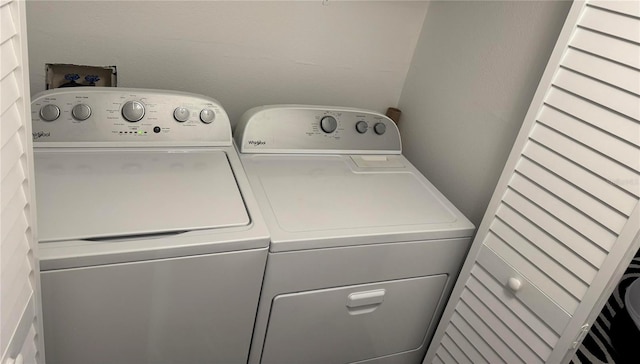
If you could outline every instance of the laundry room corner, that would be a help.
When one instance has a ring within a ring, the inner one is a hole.
[[[399,103],[402,114],[400,127],[405,154],[475,225],[479,225],[492,193],[570,7],[572,1],[435,1],[430,3],[426,17]]]

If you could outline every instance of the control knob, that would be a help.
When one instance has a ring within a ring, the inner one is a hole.
[[[214,121],[215,117],[215,113],[213,110],[209,109],[202,109],[200,113],[200,119],[203,123],[208,124],[212,123]]]
[[[380,122],[374,125],[374,130],[376,134],[381,135],[385,133],[386,131],[386,126],[384,123]]]
[[[184,122],[188,120],[190,114],[188,109],[184,107],[177,107],[174,111],[173,115],[174,115],[175,120],[179,122]]]
[[[144,117],[145,111],[145,107],[141,102],[137,101],[127,101],[123,106],[121,112],[124,119],[130,122],[135,122],[140,121]]]
[[[42,120],[47,121],[53,121],[57,119],[60,115],[60,110],[56,105],[52,104],[47,104],[40,109],[40,116]]]
[[[320,123],[321,130],[328,134],[334,132],[337,128],[337,123],[336,119],[332,116],[325,116],[321,118]]]
[[[91,115],[91,109],[88,105],[84,104],[77,104],[79,105],[75,105],[72,109],[72,114],[73,118],[79,121],[83,121],[88,119]]]
[[[368,130],[368,124],[364,121],[358,121],[355,126],[358,133],[363,134]]]

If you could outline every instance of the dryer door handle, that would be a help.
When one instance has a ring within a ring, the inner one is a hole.
[[[386,293],[385,289],[374,290],[361,292],[357,292],[349,294],[346,306],[350,309],[366,306],[370,306],[379,305],[383,302],[385,293]]]

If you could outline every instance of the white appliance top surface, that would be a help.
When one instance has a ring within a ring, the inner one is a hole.
[[[327,158],[321,159],[310,158],[306,161],[296,160],[276,166],[271,165],[259,178],[280,226],[286,231],[310,231],[436,223],[453,222],[457,218],[411,173],[358,173],[350,170],[343,160]]]
[[[250,219],[226,153],[218,149],[85,149],[35,148],[36,193],[38,202],[38,220],[39,238],[41,242],[82,239],[118,237],[231,227],[249,225]]]
[[[355,236],[398,235],[421,232],[423,237],[437,231],[457,231],[437,237],[451,237],[470,236],[474,226],[412,166],[402,155],[371,156],[325,155],[247,155],[241,157],[250,181],[270,227],[273,245],[306,240],[323,240],[335,238],[351,238]],[[316,244],[308,243],[310,248],[322,247],[324,243],[320,242]],[[291,244],[291,248],[296,249],[302,245]],[[351,244],[342,242],[337,245]]]

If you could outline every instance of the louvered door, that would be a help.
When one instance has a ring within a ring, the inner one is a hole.
[[[640,1],[591,1],[574,3],[484,218],[425,359],[425,363],[555,363],[568,360],[640,245],[640,216],[638,202],[640,195]]]
[[[33,180],[33,168],[31,148],[31,124],[25,15],[25,1],[0,0],[0,73],[0,113],[0,157],[1,217],[0,234],[0,319],[1,323],[0,346],[2,357],[1,363],[30,363],[43,362],[42,353],[41,320],[36,319],[40,316],[39,301],[39,283],[34,220],[35,214]]]

